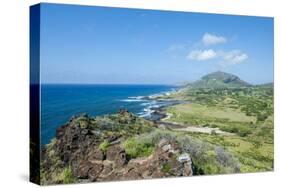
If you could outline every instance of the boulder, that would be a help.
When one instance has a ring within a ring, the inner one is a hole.
[[[90,152],[88,155],[88,159],[89,161],[98,160],[104,160],[104,155],[102,151],[98,148],[96,148],[91,151]]]
[[[103,164],[101,163],[86,161],[82,161],[79,166],[76,173],[77,177],[83,179],[90,179],[90,181],[95,181],[98,177],[103,169]]]
[[[159,147],[161,147],[169,143],[167,139],[161,139],[157,145]]]
[[[89,161],[83,161],[79,164],[76,174],[78,178],[80,178],[85,179],[83,178],[88,178],[88,174],[90,170],[92,167],[92,163]]]
[[[92,163],[92,166],[88,173],[88,178],[89,176],[90,181],[96,181],[103,169],[103,164],[101,163]]]
[[[124,175],[123,179],[126,180],[133,180],[142,179],[142,175],[140,174],[143,173],[134,168],[132,168],[128,170]]]
[[[104,161],[103,164],[104,165],[103,170],[101,173],[101,176],[105,176],[104,177],[109,175],[113,170],[113,163],[110,161]]]
[[[169,144],[165,145],[162,147],[162,149],[165,153],[166,152],[172,149],[171,145]]]
[[[112,145],[114,146],[110,146],[107,150],[106,155],[106,159],[111,161],[115,161],[114,162],[117,167],[120,167],[124,165],[125,163],[126,165],[126,155],[125,150],[118,145]]]
[[[185,176],[192,176],[193,175],[192,164],[190,163],[184,163],[184,166],[182,175]]]

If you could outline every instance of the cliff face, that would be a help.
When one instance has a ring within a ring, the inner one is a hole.
[[[57,129],[56,136],[50,144],[46,145],[42,152],[41,167],[41,176],[42,184],[73,183],[82,182],[124,180],[157,178],[175,176],[192,176],[192,163],[188,153],[183,152],[180,146],[176,141],[164,138],[154,138],[149,142],[145,141],[141,142],[132,138],[151,132],[155,127],[153,123],[137,117],[126,111],[122,111],[117,114],[108,116],[92,118],[85,115],[73,118],[65,125]]]

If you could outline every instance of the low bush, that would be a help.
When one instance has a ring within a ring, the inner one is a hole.
[[[240,166],[237,160],[235,160],[233,156],[228,152],[223,149],[222,147],[218,146],[216,146],[215,149],[217,160],[222,166],[233,169],[235,173],[240,171]]]
[[[170,173],[171,171],[171,164],[170,163],[167,163],[163,164],[163,165],[161,169],[162,172],[166,173]]]
[[[127,154],[132,158],[144,157],[148,156],[152,153],[154,149],[154,145],[150,142],[148,142],[142,139],[133,138],[129,138],[124,142],[124,146],[126,153]]]
[[[62,180],[64,184],[74,183],[75,181],[75,177],[74,177],[70,166],[66,168],[62,171],[62,172],[60,176],[60,177]]]
[[[105,153],[110,145],[110,143],[106,140],[104,141],[99,145],[99,149],[104,153]]]

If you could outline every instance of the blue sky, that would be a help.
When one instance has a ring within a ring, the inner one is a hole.
[[[131,9],[109,8],[102,7],[43,4],[41,8],[41,83],[83,83],[88,84],[92,83],[119,84],[172,84],[196,80],[205,74],[220,70],[238,75],[242,79],[255,84],[273,81],[273,18],[209,14]]]

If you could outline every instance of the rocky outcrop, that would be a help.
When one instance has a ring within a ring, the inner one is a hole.
[[[191,176],[193,172],[192,171],[192,166],[191,159],[184,161],[179,160],[179,156],[181,156],[179,145],[177,143],[168,141],[169,140],[162,139],[157,145],[153,154],[147,158],[131,160],[126,167],[133,172],[131,175],[128,172],[128,177],[132,176],[133,180],[136,176],[137,173],[139,178],[157,178],[173,176]]]
[[[42,170],[44,178],[43,184],[52,184],[61,183],[53,175],[63,171],[62,169],[69,166],[75,182],[111,181],[114,180],[123,180],[144,179],[177,176],[191,176],[193,172],[191,159],[187,153],[182,153],[180,146],[176,141],[162,139],[156,143],[153,151],[148,157],[131,158],[126,152],[122,143],[128,138],[133,136],[142,134],[154,128],[153,123],[137,117],[126,111],[120,111],[120,113],[111,117],[95,118],[91,118],[85,115],[72,118],[67,124],[57,129],[56,137],[50,144],[46,146],[42,153]]]

